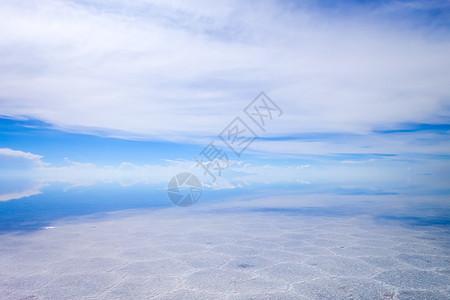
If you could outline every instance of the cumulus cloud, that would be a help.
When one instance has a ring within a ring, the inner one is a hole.
[[[27,170],[31,168],[36,168],[45,166],[47,164],[42,160],[43,156],[21,151],[14,150],[7,148],[0,148],[0,164],[3,170],[9,170],[11,169],[16,171],[21,170]]]
[[[24,2],[5,0],[0,5],[0,114],[13,117],[26,116],[49,122],[57,127],[78,132],[102,132],[110,136],[200,142],[206,137],[215,136],[262,90],[266,91],[285,112],[282,119],[271,126],[267,134],[280,136],[305,132],[347,132],[364,134],[376,128],[395,127],[405,122],[428,123],[443,122],[449,118],[450,55],[450,36],[446,30],[422,26],[420,31],[408,18],[414,18],[414,12],[429,9],[421,5],[401,5],[396,2],[370,7],[364,11],[364,17],[354,14],[347,18],[328,14],[310,5],[296,6],[274,1],[243,2],[239,1],[222,1],[218,3],[171,1],[91,1],[35,0]],[[386,21],[385,14],[394,14],[406,10],[412,12],[403,20]]]

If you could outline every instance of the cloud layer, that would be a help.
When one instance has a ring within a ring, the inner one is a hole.
[[[404,123],[445,123],[450,115],[449,89],[450,83],[450,36],[447,29],[416,22],[417,15],[431,9],[449,10],[445,5],[428,7],[420,2],[395,2],[365,7],[356,13],[331,13],[312,5],[294,6],[285,2],[267,1],[249,2],[227,1],[211,4],[196,2],[186,4],[181,1],[100,1],[96,2],[49,0],[20,2],[7,0],[0,3],[0,114],[15,117],[24,116],[45,121],[64,129],[79,132],[102,132],[108,135],[126,138],[161,139],[204,143],[204,138],[217,135],[263,89],[285,112],[282,119],[269,128],[268,135],[283,136],[308,132],[337,132],[365,134],[375,129],[395,128]],[[402,16],[394,21],[387,21],[386,16]]]

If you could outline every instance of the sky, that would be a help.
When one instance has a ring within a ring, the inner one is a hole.
[[[364,193],[413,193],[448,195],[450,178],[450,3],[446,1],[201,1],[114,0],[102,1],[48,0],[21,2],[5,0],[0,3],[0,166],[3,180],[0,202],[39,193],[48,184],[62,182],[74,187],[113,182],[126,186],[140,183],[165,185],[175,174],[186,171],[197,174],[206,187],[218,189],[242,189],[252,185],[288,183],[295,186],[354,190]],[[219,136],[228,133],[237,117],[258,136],[240,155],[236,155]],[[203,171],[208,162],[200,166],[195,159],[211,142],[227,154],[228,169],[214,179]],[[244,111],[262,92],[279,108],[262,128]]]

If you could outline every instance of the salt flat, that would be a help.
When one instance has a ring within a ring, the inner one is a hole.
[[[325,217],[267,212],[231,211],[226,213],[204,210],[170,208],[155,211],[140,210],[87,217],[55,222],[50,228],[32,232],[11,232],[0,235],[0,299],[7,299],[406,299],[450,299],[450,235],[446,227],[426,226],[403,226],[399,224],[380,224],[368,216]]]

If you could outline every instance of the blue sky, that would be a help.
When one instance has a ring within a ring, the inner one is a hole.
[[[450,128],[450,5],[444,1],[243,1],[199,2],[135,0],[131,1],[30,1],[23,3],[7,0],[0,3],[0,159],[5,177],[27,173],[33,183],[28,189],[7,192],[2,200],[36,193],[49,183],[64,182],[72,186],[87,186],[100,182],[120,182],[124,185],[141,184],[163,184],[178,172],[185,170],[198,173],[207,186],[223,189],[243,188],[257,184],[279,184],[285,182],[303,187],[329,184],[330,190],[351,189],[362,192],[397,193],[423,185],[422,192],[448,194],[450,146],[449,132]],[[238,158],[218,138],[219,133],[237,116],[250,123],[242,111],[263,90],[283,111],[283,115],[268,124],[266,132],[253,128],[260,137]],[[217,183],[206,178],[193,159],[211,140],[230,154],[231,167]]]

